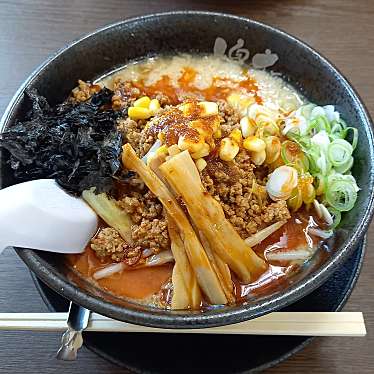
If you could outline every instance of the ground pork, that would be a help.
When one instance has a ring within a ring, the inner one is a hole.
[[[201,174],[202,183],[207,190],[221,205],[228,220],[231,222],[242,238],[248,237],[270,223],[283,219],[288,219],[290,216],[286,203],[283,201],[273,203],[268,199],[264,184],[264,180],[257,180],[255,173],[255,166],[251,163],[249,155],[245,150],[241,150],[233,162],[227,162],[215,159],[210,161]]]
[[[118,232],[113,228],[108,227],[100,230],[97,236],[91,240],[91,249],[95,251],[96,255],[100,258],[104,258],[108,257],[112,260],[118,262],[123,261],[129,265],[135,265],[139,261],[141,257],[142,249],[140,246],[129,246],[123,239]]]
[[[141,120],[135,121],[127,117],[118,121],[117,128],[122,134],[125,143],[128,143],[132,146],[139,157],[143,157],[149,150],[155,142],[157,138],[156,135],[150,133],[146,127],[146,120]]]
[[[132,229],[132,235],[135,245],[138,245],[145,249],[149,249],[156,253],[165,249],[170,249],[170,243],[167,228],[167,218],[163,210],[163,206],[152,192],[147,189],[148,188],[140,183],[136,175],[127,180],[127,190],[117,202],[118,206],[126,211],[130,216],[133,222]]]
[[[240,116],[238,112],[229,104],[225,101],[224,100],[220,100],[218,101],[219,113],[221,117],[222,117],[223,121],[221,124],[221,128],[222,134],[223,137],[228,136],[231,132],[233,130],[237,128],[240,128]]]
[[[86,82],[81,80],[78,80],[78,86],[72,90],[71,95],[69,99],[71,102],[76,103],[87,101],[94,94],[100,91],[101,90],[101,86],[92,84],[90,82]]]
[[[201,173],[202,182],[207,191],[220,203],[228,220],[231,222],[242,238],[246,238],[266,226],[278,220],[291,218],[285,201],[275,202],[270,201],[267,195],[265,186],[267,171],[264,167],[258,168],[251,163],[251,159],[247,151],[242,149],[233,162],[226,162],[216,158],[208,160],[207,166]],[[171,247],[167,228],[167,219],[162,205],[156,197],[135,174],[125,179],[117,200],[118,206],[129,214],[132,220],[132,235],[135,247],[152,250],[153,254]],[[132,145],[139,157],[143,157],[154,143],[157,135],[151,135],[147,128],[145,120],[135,121],[125,117],[118,122],[118,128],[123,135],[125,141]],[[226,136],[234,129],[240,127],[238,113],[228,104],[224,101],[219,101],[219,110],[223,120],[222,125],[222,136]],[[108,248],[95,242],[97,253],[112,253],[118,257],[120,245],[117,241],[121,238],[115,237],[113,246]],[[163,106],[161,112],[169,107],[168,99],[158,94],[157,98]],[[123,92],[130,89],[121,82],[118,82]],[[122,105],[125,105],[123,101],[127,94],[122,94]]]
[[[121,80],[121,78],[117,78],[114,82],[113,89],[114,93],[112,97],[112,106],[114,110],[124,110],[128,108],[141,94],[140,90],[132,85],[131,83]]]

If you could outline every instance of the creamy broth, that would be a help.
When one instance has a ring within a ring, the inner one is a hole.
[[[145,94],[153,95],[157,92],[162,92],[171,97],[174,103],[181,102],[184,95],[193,96],[206,100],[226,99],[230,93],[235,92],[252,95],[256,98],[258,102],[262,102],[270,108],[281,107],[288,112],[296,109],[306,102],[303,97],[280,77],[267,71],[254,69],[224,58],[211,56],[201,56],[182,55],[170,57],[158,57],[130,64],[97,82],[113,90],[115,80],[119,78],[128,81],[134,82],[135,86],[143,90]]]

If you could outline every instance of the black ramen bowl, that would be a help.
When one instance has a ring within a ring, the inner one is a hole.
[[[279,73],[310,100],[321,105],[332,103],[351,126],[357,127],[359,134],[359,142],[354,154],[355,159],[353,174],[361,188],[355,208],[344,215],[331,244],[331,253],[323,259],[314,259],[291,279],[287,287],[270,289],[268,294],[252,298],[241,304],[211,309],[203,312],[161,310],[118,299],[79,278],[74,278],[68,273],[61,256],[29,249],[18,249],[17,253],[32,271],[51,288],[65,297],[91,310],[116,319],[148,326],[171,328],[196,328],[229,324],[247,320],[282,308],[309,294],[326,280],[350,256],[367,229],[373,213],[373,188],[374,180],[373,135],[369,116],[356,92],[342,75],[325,58],[297,39],[275,28],[244,18],[224,14],[184,11],[159,14],[130,19],[98,30],[63,48],[33,72],[15,95],[1,120],[0,129],[11,127],[17,119],[22,118],[28,109],[24,97],[24,89],[35,88],[53,104],[62,102],[77,83],[77,79],[92,80],[129,62],[149,56],[163,54],[167,55],[183,52],[204,54],[213,52],[213,47],[217,36],[225,39],[228,46],[235,46],[240,37],[251,56],[269,49],[279,56],[279,60],[271,69]],[[1,159],[1,184],[3,188],[14,183],[11,171],[6,163],[5,151]]]

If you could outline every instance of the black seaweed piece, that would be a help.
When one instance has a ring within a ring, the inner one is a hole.
[[[116,126],[116,120],[120,114],[111,109],[111,100],[113,92],[108,89],[104,88],[88,101],[76,104],[66,102],[51,108],[46,99],[35,90],[29,90],[25,92],[27,100],[31,101],[31,110],[27,113],[25,121],[18,121],[4,133],[0,134],[0,146],[9,152],[9,163],[18,182],[43,178],[54,178],[64,189],[78,196],[86,189],[96,186],[96,192],[110,192],[113,186],[113,177],[120,168],[120,157],[122,142],[122,137]]]

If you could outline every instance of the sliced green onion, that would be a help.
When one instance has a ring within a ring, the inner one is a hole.
[[[349,131],[351,130],[352,132],[352,141],[351,143],[353,151],[356,148],[358,140],[358,130],[356,128],[352,127],[348,127],[344,130],[346,131],[346,135],[345,138],[347,136]]]
[[[335,181],[337,180],[341,180],[344,179],[342,175],[334,171],[328,175],[327,178],[327,184],[330,185]]]
[[[297,187],[293,189],[289,198],[287,201],[287,205],[291,211],[295,212],[296,211],[300,208],[303,202],[302,195],[300,189]]]
[[[294,166],[298,171],[308,171],[309,167],[309,161],[303,152],[298,144],[292,141],[288,141],[283,142],[281,150],[281,156],[285,164]]]
[[[296,133],[290,131],[290,132],[287,133],[287,137],[299,145],[303,152],[308,152],[308,151],[311,146],[311,141],[309,136],[301,136],[300,134]]]
[[[322,173],[317,173],[319,174],[314,175],[315,179],[315,186],[316,191],[315,191],[317,196],[323,195],[326,191],[327,187],[327,177],[321,174]]]
[[[306,105],[305,105],[300,108],[300,111],[301,115],[307,119],[310,117],[312,111],[316,106],[317,105],[311,103]]]
[[[268,136],[269,135],[279,135],[279,128],[277,124],[274,122],[272,121],[268,123],[261,129],[263,130],[263,134]]]
[[[352,168],[354,160],[352,156],[350,156],[350,157],[347,162],[347,163],[335,168],[335,171],[341,174],[343,174],[347,172]]]
[[[340,133],[344,130],[339,122],[336,122],[332,124],[331,131],[331,135],[333,135],[335,133]]]
[[[318,173],[320,172],[319,167],[318,167],[316,162],[320,155],[319,148],[313,145],[310,148],[306,153],[309,161],[309,171],[313,176]]]
[[[353,151],[351,144],[346,141],[342,139],[337,139],[330,143],[328,147],[328,152],[327,152],[329,160],[334,167],[341,167],[345,165],[346,165],[350,158]]]
[[[354,185],[356,191],[357,193],[360,189],[357,185],[356,179],[350,174],[346,174],[341,176],[342,179],[350,182]]]
[[[331,131],[331,127],[329,122],[326,117],[327,116],[319,116],[309,122],[308,132],[311,132],[311,130],[315,129],[317,133],[323,130],[324,130],[328,133],[332,132]]]
[[[341,212],[342,211],[348,211],[352,209],[355,203],[357,198],[357,193],[354,184],[349,181],[336,179],[328,187],[326,193],[325,198],[329,205]]]
[[[336,209],[332,207],[327,207],[327,209],[330,213],[333,219],[333,224],[330,226],[332,230],[333,229],[336,228],[339,224],[341,220],[341,212]]]
[[[337,135],[343,132],[347,127],[346,123],[342,119],[338,119],[340,120],[334,121],[331,124],[331,135],[337,134]],[[344,136],[339,136],[340,138],[344,138]]]
[[[322,151],[319,157],[316,161],[316,165],[320,171],[323,175],[328,175],[331,170],[331,165],[329,161],[323,152]]]

